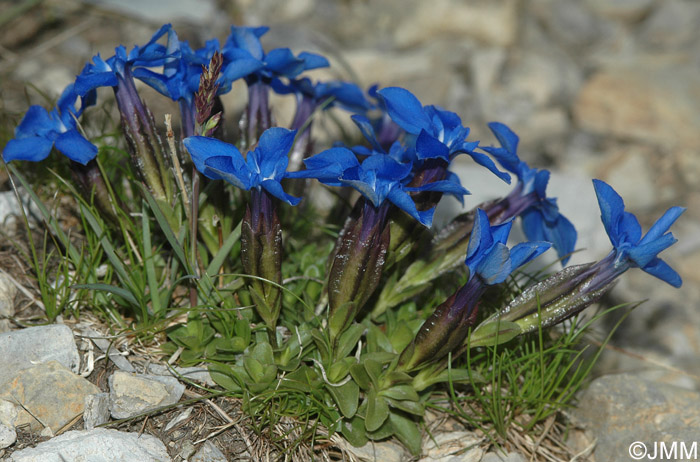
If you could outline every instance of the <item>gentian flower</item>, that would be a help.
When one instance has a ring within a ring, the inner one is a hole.
[[[71,83],[64,91],[57,102],[57,107],[50,112],[38,105],[31,106],[15,130],[15,138],[9,141],[3,150],[3,159],[7,162],[14,160],[40,161],[46,158],[53,147],[73,161],[85,165],[97,155],[98,148],[82,136],[77,127],[77,120],[86,107],[94,103],[94,92],[87,93],[82,100],[80,109],[76,109],[75,105],[78,97]]]
[[[594,186],[601,211],[602,222],[614,248],[610,255],[604,260],[608,266],[605,272],[611,272],[610,277],[617,277],[629,268],[637,267],[675,287],[680,287],[682,283],[680,276],[666,263],[657,256],[662,251],[674,244],[677,240],[672,234],[667,232],[670,227],[686,209],[682,207],[671,207],[652,226],[642,238],[641,226],[634,215],[624,210],[624,201],[614,189],[604,182],[599,180],[593,180]]]
[[[76,79],[74,89],[79,95],[83,96],[99,87],[108,86],[112,87],[115,95],[133,164],[155,198],[161,202],[168,203],[172,200],[172,182],[169,165],[151,113],[138,95],[133,78],[133,69],[140,67],[151,67],[163,65],[168,54],[166,47],[156,42],[172,28],[167,24],[159,29],[144,47],[135,46],[128,54],[124,46],[120,46],[115,49],[115,55],[106,60],[102,59],[99,54],[93,58],[92,63],[88,63]]]
[[[515,189],[502,201],[494,205],[488,214],[498,221],[508,220],[519,215],[522,220],[523,231],[528,239],[536,241],[541,240],[551,242],[562,261],[562,265],[565,265],[574,249],[577,236],[575,228],[571,222],[560,213],[555,198],[547,198],[546,189],[550,174],[548,170],[531,168],[526,163],[518,158],[517,151],[519,140],[518,136],[504,124],[496,122],[487,124],[500,143],[501,147],[480,147],[485,151],[494,156],[503,167],[517,176],[518,183]]]
[[[552,246],[547,242],[535,242],[521,243],[509,250],[506,245],[512,222],[491,226],[486,213],[478,208],[465,262],[469,270],[469,281],[437,308],[420,329],[412,343],[405,348],[400,357],[399,364],[400,370],[409,371],[439,360],[455,349],[461,347],[467,336],[468,330],[475,322],[479,300],[487,287],[505,281],[512,271],[535,258]]]
[[[301,200],[285,193],[280,183],[282,179],[291,175],[286,170],[288,162],[287,154],[293,145],[296,131],[274,126],[264,132],[257,146],[244,157],[234,145],[210,137],[196,136],[185,138],[184,143],[197,169],[209,179],[222,179],[243,190],[263,189],[273,196],[291,205],[296,205]]]
[[[278,48],[265,53],[259,38],[268,31],[268,27],[239,27],[233,26],[222,50],[223,57],[230,63],[223,71],[223,78],[233,80],[240,78],[244,78],[248,86],[249,99],[246,112],[247,128],[246,132],[248,145],[253,145],[259,134],[271,126],[271,116],[269,106],[269,89],[273,80],[281,78],[294,79],[304,71],[329,66],[327,59],[317,54],[303,52],[296,56],[287,48]],[[254,63],[258,67],[251,72]]]
[[[593,180],[601,211],[601,218],[614,248],[608,256],[598,262],[568,267],[542,281],[527,288],[498,313],[486,320],[484,324],[492,322],[509,322],[517,324],[522,333],[532,332],[540,327],[549,327],[570,318],[597,301],[614,285],[618,277],[631,267],[637,267],[675,287],[682,285],[681,277],[657,255],[677,241],[667,230],[686,209],[679,207],[671,207],[654,224],[642,238],[641,228],[635,216],[624,210],[624,202],[612,187],[599,180]],[[483,331],[477,328],[472,336],[474,346],[489,344],[489,340],[480,335]]]

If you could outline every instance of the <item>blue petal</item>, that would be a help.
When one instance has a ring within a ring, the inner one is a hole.
[[[550,242],[539,241],[535,242],[519,243],[510,250],[511,268],[514,270],[526,263],[532,260],[553,246]]]
[[[666,263],[657,257],[641,269],[646,272],[666,282],[674,287],[679,288],[682,284],[682,280],[679,274]]]
[[[424,130],[421,130],[417,138],[415,147],[418,159],[437,158],[441,158],[449,163],[450,159],[450,152],[447,146]]]
[[[649,241],[644,244],[639,244],[629,249],[628,254],[630,259],[635,262],[637,266],[644,267],[657,257],[658,254],[678,241],[670,232],[658,238]]]
[[[662,236],[686,209],[684,207],[672,207],[665,212],[663,216],[656,221],[639,243],[641,245],[645,244]]]
[[[13,139],[9,141],[3,149],[2,155],[5,162],[9,162],[13,160],[40,161],[45,159],[49,154],[53,145],[52,141],[42,137],[31,136],[19,139]]]
[[[414,95],[407,90],[399,87],[389,87],[378,91],[377,93],[385,104],[387,112],[390,116],[392,120],[407,132],[413,134],[417,135],[423,130],[431,131],[432,124],[430,118],[426,115],[420,102]]]
[[[237,59],[226,65],[222,73],[222,79],[229,83],[248,76],[260,70],[265,64],[261,61],[251,57],[247,58]]]
[[[74,88],[77,94],[83,96],[90,91],[100,87],[107,87],[105,86],[113,87],[118,85],[118,81],[114,72],[98,72],[100,73],[82,74],[76,78]]]
[[[223,156],[231,158],[231,169],[228,173],[245,168],[245,162],[241,153],[235,146],[213,138],[200,136],[192,136],[184,139],[183,143],[188,151],[198,171],[199,171],[207,176],[205,162],[208,158],[216,156]]]
[[[95,158],[98,152],[98,148],[82,136],[77,130],[73,129],[59,135],[55,142],[56,149],[61,152],[73,161],[86,165],[91,160]]]
[[[472,273],[479,276],[487,285],[493,285],[505,281],[510,274],[512,270],[510,259],[510,254],[507,246],[501,243],[497,243],[489,251],[487,255],[474,268],[470,267],[470,279]]]
[[[290,78],[294,78],[304,70],[304,61],[294,56],[294,55],[289,48],[279,48],[271,50],[265,57],[266,69],[280,75]]]
[[[15,138],[24,138],[38,135],[45,136],[48,132],[58,130],[57,123],[50,116],[47,110],[42,107],[37,105],[33,105],[28,110],[15,130]]]
[[[510,176],[508,173],[500,171],[489,157],[483,154],[475,152],[471,152],[473,153],[468,153],[477,163],[485,167],[501,179],[510,185]]]
[[[271,194],[276,197],[285,202],[293,206],[297,205],[302,199],[290,195],[285,192],[279,182],[274,180],[265,180],[261,182],[261,186]]]
[[[297,56],[304,61],[304,70],[310,70],[320,68],[329,67],[330,65],[329,61],[321,55],[313,53],[307,52],[302,52]]]
[[[367,117],[360,115],[351,116],[352,121],[356,124],[365,138],[370,144],[375,151],[379,152],[383,152],[384,150],[378,142],[376,136],[374,129],[370,121]]]
[[[529,241],[547,241],[552,243],[560,258],[562,258],[562,265],[566,264],[575,248],[575,244],[577,239],[577,233],[575,227],[567,218],[560,214],[557,216],[552,225],[543,218],[540,208],[532,207],[521,214],[522,226],[525,235]]]
[[[233,162],[233,158],[228,156],[212,156],[205,160],[205,166],[202,173],[209,178],[214,179],[222,179],[243,190],[248,190],[253,186],[251,180],[251,173],[245,165],[243,168],[234,168]]]
[[[434,207],[426,211],[418,211],[413,200],[410,195],[398,188],[394,188],[389,193],[387,197],[392,203],[418,221],[423,225],[430,228],[432,224],[432,220],[434,212]]]
[[[608,235],[614,246],[617,246],[619,242],[619,237],[618,223],[622,220],[622,216],[624,211],[624,204],[623,200],[612,187],[600,180],[594,179],[593,182],[595,191],[601,212],[601,219]]]
[[[499,122],[489,122],[488,126],[503,148],[508,152],[516,156],[519,141],[519,137],[508,127],[506,125]]]

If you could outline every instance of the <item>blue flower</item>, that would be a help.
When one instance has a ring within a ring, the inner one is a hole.
[[[225,180],[237,187],[247,191],[253,188],[262,188],[272,195],[292,205],[296,205],[301,199],[289,195],[284,191],[280,182],[290,175],[286,171],[288,160],[287,155],[293,144],[297,132],[279,127],[274,127],[263,132],[257,145],[254,150],[249,152],[245,158],[235,146],[213,138],[198,136],[187,137],[184,141],[185,146],[189,152],[197,169],[208,178]]]
[[[290,173],[288,177],[299,178],[317,178],[320,182],[332,186],[350,186],[357,190],[376,207],[382,206],[386,200],[392,203],[427,227],[431,226],[434,209],[423,211],[418,211],[414,202],[408,192],[413,191],[420,191],[428,189],[423,187],[415,188],[409,188],[405,186],[406,181],[410,179],[412,168],[411,163],[400,163],[390,156],[382,155],[369,156],[359,163],[355,154],[347,148],[337,147],[322,152],[305,160],[306,170]],[[428,185],[432,190],[441,191],[454,187],[447,181],[437,185]]]
[[[530,168],[526,162],[520,160],[517,154],[519,137],[503,123],[493,122],[488,125],[502,147],[479,147],[493,156],[504,168],[517,176],[518,180],[518,186],[512,195],[507,198],[512,202],[509,206],[514,208],[521,216],[523,229],[527,238],[532,241],[550,241],[565,265],[574,249],[577,237],[577,233],[572,223],[560,213],[555,198],[547,198],[546,189],[550,175],[549,171]]]
[[[551,247],[551,242],[534,242],[520,243],[509,250],[506,243],[512,225],[512,221],[493,226],[490,225],[487,214],[481,209],[477,209],[477,213],[469,243],[465,263],[469,269],[469,280],[478,276],[482,282],[488,285],[493,285],[505,281],[512,271],[533,259]]]
[[[463,153],[469,155],[474,161],[488,169],[504,181],[510,182],[510,175],[500,171],[489,157],[473,150],[478,146],[478,142],[467,142],[466,138],[469,133],[469,128],[463,126],[460,118],[457,114],[442,109],[436,106],[423,106],[417,98],[407,90],[397,87],[388,87],[376,92],[384,103],[387,112],[393,121],[414,138],[415,151],[418,159],[442,158],[448,163],[458,154]]]
[[[322,104],[327,100],[331,99],[326,109],[337,105],[351,112],[359,113],[369,111],[370,105],[361,89],[356,84],[341,81],[321,82],[314,83],[308,78],[302,78],[300,79],[291,79],[287,84],[278,79],[273,81],[271,85],[274,91],[279,94],[295,94],[302,98],[308,99],[312,101],[316,104]]]
[[[233,80],[244,77],[249,82],[259,80],[271,80],[278,77],[295,78],[304,71],[329,66],[327,59],[314,53],[303,52],[296,56],[287,48],[278,48],[265,53],[259,39],[268,31],[269,27],[239,27],[233,26],[222,50],[224,57],[231,62],[223,71],[225,78]],[[258,63],[258,68],[254,71],[250,71],[253,62]]]
[[[92,63],[88,63],[77,78],[75,84],[75,91],[81,96],[94,89],[106,86],[116,87],[121,79],[128,78],[131,74],[131,69],[142,66],[153,67],[164,65],[168,56],[168,50],[164,45],[156,43],[160,38],[172,29],[170,23],[161,27],[151,38],[147,44],[141,47],[135,46],[128,54],[124,46],[120,46],[115,49],[115,55],[104,61],[99,54],[94,57]]]
[[[69,158],[74,161],[85,165],[97,155],[98,150],[96,146],[83,137],[77,128],[77,119],[85,108],[94,103],[94,92],[90,93],[83,99],[79,110],[74,107],[78,96],[74,91],[73,85],[69,85],[63,92],[57,103],[57,107],[50,112],[40,106],[31,106],[15,131],[15,138],[9,141],[3,150],[3,159],[7,162],[15,160],[41,161],[48,156],[53,146]]]
[[[675,287],[680,287],[682,283],[680,276],[666,263],[657,257],[659,253],[672,245],[677,241],[671,233],[667,233],[668,229],[686,209],[682,207],[672,207],[666,211],[662,217],[657,220],[643,238],[640,224],[634,215],[624,210],[624,204],[623,200],[612,187],[600,180],[593,180],[595,190],[601,211],[602,222],[614,248],[613,253],[615,257],[614,266],[617,271],[621,273],[630,267],[637,267]]]

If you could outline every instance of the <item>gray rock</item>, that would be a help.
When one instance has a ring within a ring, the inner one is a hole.
[[[383,441],[375,442],[371,441],[359,448],[353,446],[341,439],[338,443],[344,451],[348,452],[356,459],[363,462],[373,462],[377,461],[388,462],[400,462],[408,460],[408,455],[403,446],[392,441]]]
[[[210,441],[206,440],[202,446],[194,455],[190,460],[190,462],[227,462],[227,460],[223,453]]]
[[[652,451],[654,443],[680,441],[695,442],[700,431],[700,394],[672,386],[642,380],[637,376],[629,374],[620,374],[600,377],[592,382],[580,398],[578,407],[574,413],[574,417],[582,422],[597,440],[597,444],[594,453],[596,460],[614,461],[628,461],[630,445],[635,442],[643,442]]]
[[[463,431],[443,432],[436,431],[433,435],[427,436],[423,441],[423,456],[418,462],[479,462],[483,456],[484,450],[479,445],[483,439],[470,432]]]
[[[90,431],[71,431],[39,444],[33,448],[29,448],[14,452],[6,461],[11,462],[56,462],[75,461],[108,462],[118,461],[123,462],[171,462],[163,442],[152,436],[147,434],[128,433],[110,429],[95,429]]]
[[[120,353],[105,336],[88,326],[80,325],[80,331],[83,336],[93,342],[120,370],[128,372],[135,372],[134,368],[128,360],[123,356]]]
[[[520,453],[511,452],[504,454],[497,452],[490,452],[485,454],[481,460],[481,462],[526,462],[527,459]]]
[[[206,24],[216,16],[216,11],[215,2],[211,0],[153,0],[146,2],[135,0],[89,0],[90,3],[100,6],[100,7],[149,21],[159,24],[176,21],[185,21],[202,25]]]
[[[86,430],[92,430],[97,426],[107,422],[110,416],[109,403],[109,393],[97,393],[95,394],[86,396],[85,399],[83,418]]]
[[[19,372],[15,378],[5,384],[5,388],[0,393],[0,398],[22,405],[15,426],[27,424],[34,430],[38,431],[45,427],[50,428],[54,433],[77,417],[83,412],[85,399],[87,395],[98,393],[99,389],[93,384],[72,372],[56,361],[50,361]]]
[[[537,16],[543,23],[550,36],[566,46],[580,49],[591,45],[599,39],[601,34],[601,22],[582,2],[574,0],[536,0],[533,4],[533,10]]]
[[[655,0],[586,0],[586,5],[595,13],[599,15],[613,20],[617,20],[627,22],[636,22],[643,18],[651,9]]]
[[[695,47],[700,36],[700,5],[697,1],[667,0],[658,3],[656,8],[642,26],[641,39],[652,48],[676,52],[681,48],[685,46]]]
[[[216,385],[209,373],[208,369],[201,367],[176,367],[169,368],[165,366],[157,364],[150,364],[148,367],[147,372],[154,375],[163,376],[171,376],[183,380],[189,380],[201,383],[211,387]]]
[[[111,416],[116,419],[132,417],[157,408],[177,403],[184,392],[185,386],[173,377],[169,377],[150,375],[132,374],[117,370],[109,379],[110,395],[109,394]]]
[[[700,146],[700,132],[697,128],[700,117],[700,101],[695,97],[700,91],[700,76],[694,67],[685,65],[671,58],[660,58],[647,61],[643,64],[613,66],[596,73],[585,82],[574,105],[575,120],[582,129],[604,136],[635,140],[671,149],[683,146]]]
[[[15,428],[11,426],[3,425],[5,424],[0,424],[0,450],[6,448],[10,446],[15,442],[17,438],[17,434]]]
[[[2,390],[5,384],[14,379],[19,371],[30,368],[39,363],[45,363],[49,361],[56,361],[76,373],[79,371],[80,357],[71,331],[66,325],[52,325],[32,327],[0,334],[0,390]]]
[[[0,333],[10,331],[10,322],[7,318],[14,316],[15,312],[14,299],[17,293],[17,288],[7,275],[0,273]]]

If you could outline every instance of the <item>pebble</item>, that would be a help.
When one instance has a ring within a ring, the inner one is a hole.
[[[109,379],[109,392],[110,411],[113,418],[118,419],[132,417],[157,408],[177,403],[184,392],[185,386],[173,377],[137,374],[133,374],[117,370]]]
[[[82,414],[84,408],[85,396],[100,392],[97,387],[85,379],[75,374],[58,362],[54,360],[20,371],[14,379],[6,383],[0,394],[0,398],[12,402],[20,403],[21,407],[15,426],[29,424],[32,429],[38,431],[45,427],[50,428],[55,433],[67,424]]]
[[[56,361],[65,367],[77,373],[79,369],[80,360],[72,332],[68,326],[59,324],[39,326],[16,330],[0,334],[0,391],[10,381],[14,379],[20,371],[33,367],[37,364],[52,361]]]
[[[0,333],[6,332],[10,330],[11,324],[9,318],[13,317],[15,313],[14,299],[17,293],[17,287],[10,279],[8,275],[0,273]]]
[[[338,444],[345,452],[349,453],[356,459],[363,462],[372,462],[376,461],[389,462],[402,462],[408,459],[408,454],[403,446],[393,441],[381,441],[377,442],[371,441],[360,447],[355,447],[351,445],[343,440],[338,440]]]
[[[597,440],[594,452],[596,460],[627,460],[630,445],[635,442],[643,442],[649,445],[655,442],[665,442],[682,441],[690,443],[697,440],[700,429],[700,393],[695,392],[664,384],[643,380],[632,374],[607,375],[596,379],[582,395],[579,401],[581,405],[574,410],[574,417],[582,422]]]
[[[194,455],[190,460],[190,462],[227,462],[226,458],[215,444],[208,440],[203,443],[201,447]]]
[[[418,462],[479,462],[484,454],[484,450],[479,444],[484,440],[471,432],[463,431],[455,431],[453,432],[444,432],[426,436],[423,441],[423,456]]]
[[[90,431],[69,431],[50,440],[40,443],[36,447],[23,449],[15,452],[8,458],[6,462],[54,462],[77,461],[104,462],[171,462],[170,458],[163,443],[153,436],[146,434],[128,433],[110,429],[95,429]]]
[[[108,422],[110,417],[109,402],[109,393],[96,393],[85,397],[83,419],[86,430],[92,430],[97,426]]]

